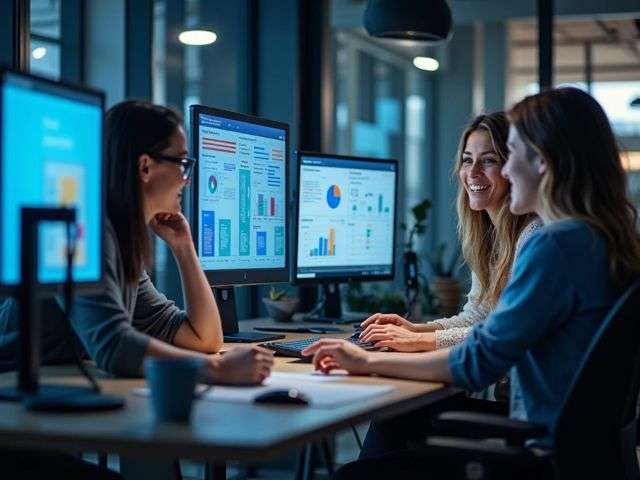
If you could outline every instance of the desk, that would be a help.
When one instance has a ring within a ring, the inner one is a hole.
[[[97,373],[99,381],[105,392],[124,395],[127,402],[126,408],[120,411],[84,414],[50,414],[26,412],[20,404],[0,402],[0,445],[29,448],[112,453],[130,457],[180,458],[205,459],[218,462],[230,459],[254,461],[272,457],[289,449],[333,434],[354,424],[375,419],[381,419],[411,411],[452,395],[460,390],[437,383],[426,383],[374,377],[350,377],[339,381],[352,384],[391,384],[397,389],[374,399],[331,409],[277,405],[262,405],[200,401],[195,404],[191,424],[159,424],[154,421],[148,398],[133,395],[131,390],[144,385],[144,379],[115,379]],[[86,384],[72,366],[44,367],[40,375],[50,383]],[[290,358],[276,357],[275,370],[286,372],[311,372],[313,366]],[[0,385],[12,384],[15,380],[15,373],[0,374]],[[240,324],[243,329],[269,322],[257,320]],[[290,334],[288,339],[309,337],[307,334]],[[225,344],[225,348],[232,348],[236,345]]]

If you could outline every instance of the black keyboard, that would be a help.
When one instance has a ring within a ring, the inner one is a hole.
[[[301,340],[283,341],[279,341],[264,343],[261,346],[269,349],[280,355],[299,358],[307,358],[311,361],[311,357],[303,357],[301,353],[304,349],[319,340],[320,340],[320,337],[311,337]],[[373,343],[359,341],[354,335],[346,340],[366,350],[377,350]]]

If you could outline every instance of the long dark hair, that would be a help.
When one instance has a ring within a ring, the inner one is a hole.
[[[113,106],[106,114],[105,124],[107,177],[107,215],[116,233],[123,262],[125,278],[127,282],[134,283],[138,281],[144,269],[152,264],[152,246],[144,216],[144,208],[138,173],[138,159],[143,153],[156,154],[169,147],[171,136],[182,123],[180,115],[171,109],[139,100],[128,100]]]
[[[567,87],[546,91],[527,97],[515,105],[508,114],[509,119],[525,142],[548,163],[547,173],[540,184],[540,200],[542,208],[555,217],[567,216],[580,219],[602,234],[608,245],[609,268],[612,279],[618,287],[623,288],[640,275],[640,240],[635,228],[637,213],[628,196],[626,176],[623,169],[617,144],[606,114],[596,100],[586,93],[576,88]]]
[[[506,162],[508,151],[506,146],[509,124],[505,114],[500,112],[477,115],[466,128],[460,139],[453,172],[459,185],[457,201],[458,219],[458,235],[462,245],[462,250],[465,260],[477,277],[481,287],[480,300],[496,304],[508,280],[515,255],[516,245],[522,231],[533,219],[534,215],[514,216],[509,209],[509,194],[504,196],[494,225],[486,211],[473,211],[469,205],[469,197],[459,179],[459,172],[462,165],[463,154],[469,136],[476,131],[483,131],[488,134],[501,166]]]

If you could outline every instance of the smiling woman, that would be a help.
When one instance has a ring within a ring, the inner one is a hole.
[[[493,224],[494,223],[509,187],[509,183],[501,174],[502,163],[488,131],[479,129],[472,132],[469,136],[466,143],[458,171],[460,182],[467,194],[470,209],[476,211],[486,211]]]
[[[459,219],[458,232],[464,257],[472,272],[472,283],[467,302],[460,314],[425,324],[414,324],[396,315],[375,314],[363,323],[362,341],[377,342],[378,346],[406,352],[427,351],[452,346],[463,341],[473,325],[484,320],[495,307],[498,297],[508,281],[515,257],[525,241],[541,224],[535,215],[514,216],[509,210],[509,182],[501,175],[501,170],[507,159],[507,148],[508,122],[503,112],[479,115],[466,128],[460,140],[453,173],[458,179],[459,186],[457,203]]]

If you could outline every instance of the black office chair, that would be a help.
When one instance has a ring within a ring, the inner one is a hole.
[[[555,454],[540,453],[525,447],[526,440],[546,436],[545,426],[510,419],[495,415],[465,412],[444,412],[438,418],[438,426],[446,431],[447,437],[434,437],[427,439],[424,453],[434,457],[457,459],[454,463],[459,470],[451,473],[450,478],[480,479],[499,478],[526,478],[583,478],[640,479],[640,472],[636,455],[636,436],[637,406],[640,383],[640,278],[627,290],[613,307],[595,336],[574,379],[561,411],[554,434],[556,446]],[[500,438],[506,440],[506,445],[476,440],[480,438]],[[449,438],[451,434],[464,438]]]

